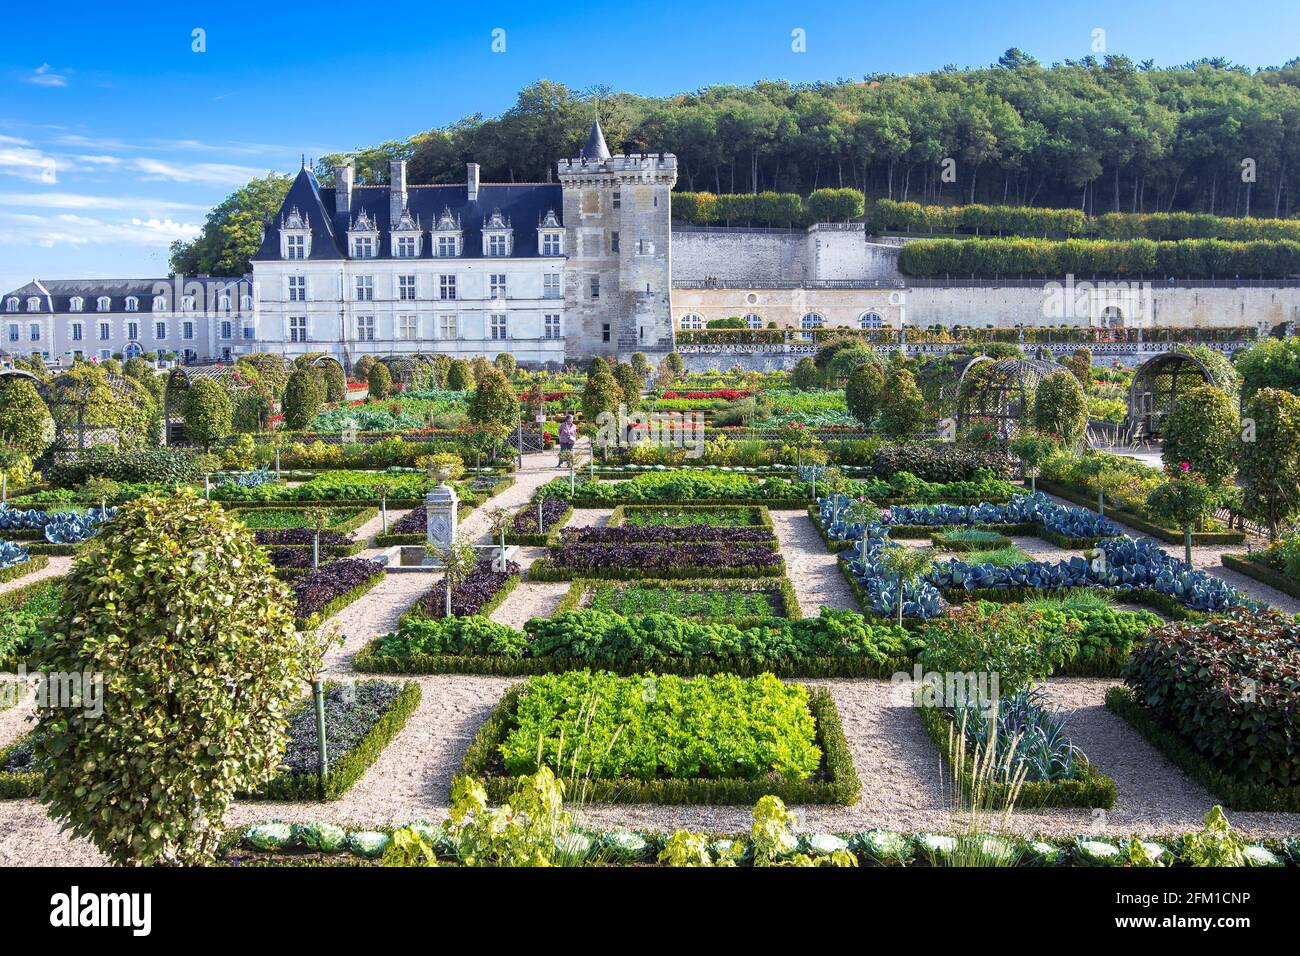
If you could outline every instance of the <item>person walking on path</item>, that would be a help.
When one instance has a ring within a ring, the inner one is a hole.
[[[565,454],[573,451],[577,437],[577,427],[571,414],[565,416],[558,433],[559,455],[558,465],[563,465],[565,461]]]

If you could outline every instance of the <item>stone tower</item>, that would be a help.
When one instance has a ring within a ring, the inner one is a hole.
[[[558,175],[563,188],[563,213],[568,264],[566,271],[566,356],[576,360],[598,355],[625,359],[635,351],[665,353],[674,347],[671,314],[670,192],[677,178],[674,154],[611,155],[598,120],[578,158],[559,161]]]

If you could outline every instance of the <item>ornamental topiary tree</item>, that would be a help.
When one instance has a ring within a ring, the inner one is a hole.
[[[881,402],[881,428],[887,436],[900,440],[914,438],[925,426],[929,418],[928,408],[912,373],[900,365],[894,365],[890,369],[885,381]]]
[[[1087,400],[1079,381],[1074,375],[1066,371],[1059,371],[1050,375],[1040,383],[1033,402],[1032,423],[1039,431],[1057,436],[1065,447],[1077,446],[1085,437],[1087,426]]]
[[[1158,519],[1168,521],[1184,531],[1185,559],[1189,569],[1193,566],[1192,543],[1193,531],[1214,514],[1219,502],[1219,491],[1201,476],[1189,472],[1183,476],[1171,478],[1154,489],[1148,497],[1147,505],[1152,514]]]
[[[1285,339],[1266,339],[1255,344],[1236,357],[1235,368],[1242,378],[1241,391],[1242,398],[1247,400],[1260,390],[1266,388],[1282,389],[1300,395],[1300,338],[1293,337]]]
[[[367,379],[368,389],[370,397],[381,400],[387,397],[392,392],[392,378],[387,366],[380,362],[376,362],[369,371]]]
[[[1279,528],[1300,512],[1300,398],[1286,391],[1266,388],[1258,391],[1246,405],[1243,419],[1241,456],[1238,473],[1242,486],[1242,511],[1246,515],[1262,522],[1268,527],[1271,538],[1276,539]]]
[[[469,402],[468,413],[471,421],[479,425],[510,429],[517,425],[519,417],[519,404],[514,388],[505,374],[493,367],[477,382],[474,393]]]
[[[881,409],[882,396],[885,388],[885,375],[883,366],[880,362],[872,360],[865,363],[851,373],[845,386],[845,399],[848,410],[854,418],[868,428],[872,426]]]
[[[190,440],[202,445],[206,453],[212,445],[228,436],[231,432],[233,424],[233,405],[225,388],[214,379],[200,378],[193,382],[185,394],[184,421],[186,433]]]
[[[675,376],[681,376],[685,370],[684,361],[679,353],[674,351],[669,353],[664,360],[668,367],[671,369]]]
[[[621,389],[626,407],[630,411],[635,410],[641,402],[641,393],[644,386],[644,380],[629,363],[619,363],[614,367],[613,374]]]
[[[1181,394],[1163,421],[1164,457],[1167,468],[1177,469],[1185,462],[1192,472],[1203,477],[1211,485],[1220,485],[1232,477],[1236,469],[1236,460],[1239,447],[1241,426],[1236,400],[1222,389],[1212,385],[1203,385]]]
[[[497,354],[494,360],[494,364],[499,371],[508,378],[514,375],[517,370],[517,364],[515,358],[511,353],[506,352],[502,352]]]
[[[306,369],[295,369],[288,379],[282,401],[282,413],[286,424],[290,429],[299,431],[308,429],[314,421],[323,403],[323,390],[319,376]]]
[[[596,426],[598,417],[603,413],[615,413],[623,399],[623,392],[617,381],[607,369],[588,377],[582,396],[582,406],[583,416],[589,424]]]
[[[376,363],[375,357],[371,355],[361,355],[353,364],[353,369],[352,373],[355,379],[361,381],[368,381],[370,371]]]
[[[87,838],[114,863],[198,865],[210,860],[217,848],[224,817],[235,794],[257,790],[279,773],[289,714],[299,701],[306,662],[288,591],[246,527],[219,507],[185,492],[176,496],[147,495],[123,507],[74,563],[66,582],[62,607],[40,639],[39,657],[52,672],[103,675],[102,715],[84,706],[40,708],[35,736],[35,760],[44,777],[39,798],[72,835]]]
[[[331,403],[343,401],[346,397],[347,387],[347,379],[341,365],[333,361],[324,361],[317,367],[323,381],[325,401]]]
[[[474,387],[474,379],[468,362],[462,359],[454,359],[449,365],[447,375],[446,386],[449,390],[458,391],[468,391]]]
[[[821,386],[821,376],[812,358],[805,357],[797,363],[790,376],[790,383],[793,388],[803,391],[814,390]]]
[[[0,380],[0,445],[7,446],[33,459],[40,457],[53,441],[55,433],[54,419],[30,379],[14,376],[6,376]]]

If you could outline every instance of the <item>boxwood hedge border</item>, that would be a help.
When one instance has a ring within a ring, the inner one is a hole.
[[[1180,733],[1165,724],[1158,715],[1140,703],[1131,689],[1117,686],[1108,690],[1105,699],[1107,708],[1125,722],[1155,749],[1187,776],[1203,786],[1230,810],[1269,812],[1300,812],[1300,786],[1285,788],[1238,782],[1217,768],[1191,746]]]
[[[1161,541],[1180,545],[1184,544],[1184,535],[1181,530],[1169,528],[1156,524],[1149,518],[1118,507],[1107,508],[1105,516]],[[1040,490],[1095,511],[1096,497],[1083,489],[1039,477],[1036,481]],[[1192,544],[1197,546],[1235,545],[1245,542],[1245,533],[1237,531],[1222,532],[1195,532],[1192,536]]]
[[[675,589],[695,591],[706,590],[741,591],[776,591],[780,597],[784,613],[780,616],[792,621],[801,619],[804,615],[793,586],[785,575],[758,578],[678,579],[651,578],[627,582],[638,587]],[[601,584],[609,583],[608,579],[586,578],[576,578],[552,613],[552,617],[562,613],[578,610],[587,592],[592,588]],[[727,620],[743,628],[757,622],[741,623],[749,619]]]
[[[23,773],[9,772],[0,772],[0,799],[16,799],[32,797],[39,791],[43,778],[41,774],[36,772]],[[20,746],[30,741],[33,732],[28,732],[5,746],[0,746],[0,765]]]
[[[29,547],[29,556],[27,560],[19,562],[9,567],[0,570],[0,583],[17,580],[45,569],[48,565],[49,559],[48,554],[32,551]],[[11,592],[0,593],[0,599],[7,597]]]
[[[1221,561],[1223,566],[1240,573],[1290,596],[1300,599],[1300,583],[1258,561],[1232,554],[1222,554]]]
[[[644,781],[595,779],[585,782],[586,798],[593,802],[680,805],[729,805],[752,804],[765,795],[775,795],[789,804],[852,805],[860,796],[861,786],[833,699],[829,691],[811,687],[808,702],[816,724],[815,739],[822,752],[822,779],[798,781],[694,778]],[[508,802],[520,777],[490,771],[501,743],[507,738],[520,698],[527,686],[525,682],[508,689],[471,742],[452,785],[465,776],[480,780],[491,802]]]

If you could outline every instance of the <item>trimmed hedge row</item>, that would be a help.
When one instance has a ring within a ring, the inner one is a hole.
[[[48,566],[48,557],[46,553],[34,551],[29,546],[29,559],[0,570],[0,583],[16,580],[44,569]],[[9,591],[4,595],[0,595],[0,598],[8,596]],[[54,547],[66,547],[64,546],[50,546]]]
[[[242,795],[246,799],[298,801],[333,800],[342,798],[376,761],[382,752],[404,727],[421,700],[422,692],[418,682],[407,681],[393,702],[357,745],[336,760],[333,754],[329,755],[329,771],[323,783],[319,773],[295,774],[282,772],[265,787],[255,793]],[[304,706],[313,706],[310,698]],[[332,682],[326,689],[335,686]]]
[[[861,786],[834,702],[828,690],[810,688],[809,707],[816,724],[815,741],[823,753],[819,779],[793,781],[783,778],[760,780],[729,779],[611,780],[595,779],[583,782],[587,800],[598,803],[617,803],[693,805],[725,805],[750,804],[767,795],[775,795],[789,804],[853,804],[861,794]],[[525,684],[510,688],[471,742],[452,786],[464,776],[480,780],[491,802],[508,802],[520,778],[499,772],[499,747],[509,734]]]
[[[1113,808],[1117,795],[1117,787],[1113,779],[1102,774],[1084,757],[1081,761],[1082,772],[1078,777],[1052,781],[1023,781],[1015,804],[1018,809],[1026,809],[1052,807]],[[948,747],[949,728],[954,726],[951,718],[938,707],[921,707],[920,712],[928,733],[948,767],[952,767]],[[988,785],[989,799],[996,805],[1004,804],[1008,788],[1006,784],[996,782]],[[969,787],[975,758],[971,755],[959,771]]]
[[[1300,787],[1280,788],[1238,782],[1214,766],[1148,708],[1139,703],[1132,690],[1124,687],[1113,687],[1106,694],[1105,701],[1108,708],[1125,721],[1166,758],[1190,778],[1200,783],[1229,809],[1268,812],[1300,812]]]
[[[1235,555],[1223,554],[1221,560],[1223,566],[1243,574],[1293,597],[1300,598],[1300,582],[1271,568],[1260,562]]]
[[[1149,536],[1166,542],[1181,545],[1185,542],[1183,531],[1157,525],[1151,519],[1117,507],[1107,507],[1106,517],[1127,525]],[[1039,477],[1036,481],[1039,490],[1070,501],[1095,511],[1097,497],[1088,491]],[[1192,538],[1193,544],[1210,546],[1224,544],[1239,544],[1245,542],[1244,532],[1230,531],[1226,532],[1194,532]]]
[[[16,799],[34,796],[40,789],[42,777],[39,773],[33,772],[24,773],[0,771],[0,799]],[[4,764],[14,752],[24,745],[30,743],[32,734],[28,733],[20,737],[7,746],[0,747],[0,765]]]

